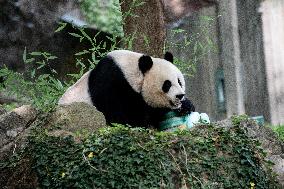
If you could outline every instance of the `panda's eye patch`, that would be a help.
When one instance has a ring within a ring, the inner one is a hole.
[[[165,80],[162,88],[163,92],[167,93],[170,89],[172,85],[171,81],[167,80],[166,81]]]
[[[182,84],[179,78],[178,81],[178,82],[181,87],[182,87]]]

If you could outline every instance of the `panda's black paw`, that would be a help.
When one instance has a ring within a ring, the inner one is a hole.
[[[195,108],[191,101],[186,98],[186,99],[182,101],[181,100],[182,104],[180,109],[178,109],[178,113],[181,115],[185,115],[190,114],[190,113],[195,111]]]

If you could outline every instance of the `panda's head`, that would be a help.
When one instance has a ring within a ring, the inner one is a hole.
[[[139,58],[139,68],[143,75],[144,75],[143,82],[141,89],[141,93],[146,103],[150,106],[156,108],[164,108],[177,109],[181,107],[181,102],[184,98],[185,92],[185,81],[183,76],[180,70],[176,66],[172,64],[173,60],[173,54],[166,52],[164,59],[154,58],[144,55]]]

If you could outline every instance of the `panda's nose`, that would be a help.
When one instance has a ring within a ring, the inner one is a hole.
[[[179,100],[183,100],[182,99],[184,96],[184,94],[178,94],[180,95],[176,95],[176,99],[177,97]]]

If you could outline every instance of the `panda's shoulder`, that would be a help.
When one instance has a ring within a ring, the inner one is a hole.
[[[132,69],[135,69],[135,71],[138,67],[138,61],[139,59],[143,54],[127,50],[117,50],[110,52],[107,56],[113,60],[115,64],[116,64],[124,71],[130,70],[133,71]]]

